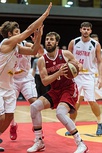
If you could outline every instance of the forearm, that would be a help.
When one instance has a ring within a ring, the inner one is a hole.
[[[44,86],[46,86],[50,84],[56,80],[56,79],[60,79],[60,72],[58,71],[54,73],[54,74],[46,76],[43,80],[42,78],[42,84],[43,82]]]
[[[40,47],[40,44],[38,43],[34,43],[34,46],[33,44],[31,51],[32,49],[32,55],[36,55],[37,54]]]
[[[33,46],[31,47],[32,49],[33,55],[36,55],[38,52],[41,46],[41,35],[39,34],[36,39]]]
[[[30,25],[30,26],[26,29],[31,30],[32,33],[42,25],[44,20],[46,19],[49,14],[50,10],[52,6],[52,3],[50,3],[48,7],[44,13],[43,13],[41,17],[40,17]]]
[[[100,77],[102,77],[102,63],[101,61],[98,65],[98,72]]]

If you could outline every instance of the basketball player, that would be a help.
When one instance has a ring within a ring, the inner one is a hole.
[[[102,121],[101,112],[98,104],[95,99],[95,78],[96,68],[98,64],[98,73],[99,75],[98,80],[98,84],[99,90],[102,86],[102,65],[101,52],[101,48],[100,43],[96,40],[90,37],[90,35],[92,31],[92,24],[88,22],[83,22],[81,25],[80,31],[81,33],[81,37],[76,38],[69,43],[68,48],[73,54],[78,61],[83,64],[83,69],[75,79],[76,84],[77,82],[79,93],[79,98],[82,90],[83,90],[84,94],[84,100],[89,102],[91,108],[93,112],[97,119],[98,127],[97,125],[96,135],[102,135]],[[76,113],[70,115],[71,119],[75,121],[77,115],[77,111],[75,112]],[[80,103],[79,100],[76,104],[76,111],[79,107]],[[67,134],[66,132],[65,135]],[[97,64],[96,62],[97,60]]]
[[[66,78],[67,72],[67,66],[66,62],[71,61],[77,62],[75,63],[80,66],[81,70],[81,66],[74,57],[72,53],[67,50],[61,50],[57,48],[60,38],[59,34],[55,32],[50,32],[46,35],[45,42],[45,48],[47,52],[46,54],[39,58],[38,63],[39,70],[41,78],[42,81],[45,86],[50,84],[51,85],[51,89],[44,95],[38,98],[35,102],[31,104],[31,113],[32,121],[34,126],[35,138],[35,142],[33,146],[27,150],[28,153],[40,151],[45,149],[45,145],[43,140],[42,139],[42,125],[41,112],[43,109],[52,108],[52,109],[56,108],[56,115],[59,120],[73,136],[77,145],[77,150],[73,153],[83,153],[88,150],[87,146],[85,145],[80,136],[77,129],[76,128],[74,122],[69,118],[67,114],[69,113],[73,113],[75,110],[75,104],[77,100],[78,92],[76,84],[73,79],[70,79]]]
[[[44,14],[34,22],[23,32],[19,34],[19,26],[15,28],[13,25],[14,25],[14,22],[10,22],[8,21],[3,23],[0,28],[0,33],[3,37],[5,39],[1,42],[0,47],[0,134],[2,134],[8,127],[13,118],[14,112],[16,105],[16,98],[15,91],[13,88],[13,75],[15,72],[16,67],[20,64],[19,63],[18,56],[19,58],[20,54],[29,55],[35,55],[37,52],[40,46],[41,40],[41,31],[43,27],[44,26],[40,26],[44,23],[43,22],[49,14],[50,10],[52,6],[52,4],[51,2]],[[38,29],[37,34],[36,40],[33,46],[31,47],[25,47],[20,45],[19,43],[21,42],[31,35],[36,29]],[[0,148],[0,151],[4,150],[4,148]]]
[[[37,95],[36,86],[34,78],[30,72],[29,74],[29,71],[31,67],[31,58],[32,56],[21,55],[18,57],[20,62],[19,63],[19,67],[17,67],[14,75],[14,88],[16,92],[16,97],[17,99],[21,91],[22,94],[26,100],[27,101],[31,104],[33,102],[37,99]],[[17,138],[17,130],[18,126],[14,119],[13,119],[11,123],[10,130],[10,136],[11,140],[16,140]],[[26,42],[28,41],[23,41],[23,42],[19,44],[23,45],[21,46],[32,47],[33,44],[31,43]],[[40,48],[38,51],[41,50]],[[43,53],[43,48],[42,51]]]

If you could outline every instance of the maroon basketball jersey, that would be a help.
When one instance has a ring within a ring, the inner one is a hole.
[[[54,73],[59,70],[59,69],[62,65],[66,63],[66,62],[63,55],[62,50],[58,50],[56,57],[53,59],[49,58],[47,54],[45,54],[43,55],[45,60],[46,70],[47,68],[48,75],[50,75]],[[69,79],[68,79],[64,76],[60,76],[60,77],[55,80],[55,81],[51,83],[51,88],[56,89],[54,90],[58,90],[66,87],[67,86],[68,86],[73,83],[74,83],[73,80]]]

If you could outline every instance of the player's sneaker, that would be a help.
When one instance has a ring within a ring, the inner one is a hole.
[[[0,147],[0,152],[4,152],[4,148]]]
[[[89,151],[87,146],[82,142],[80,142],[80,143],[77,148],[77,150],[73,153],[87,153]]]
[[[17,131],[18,125],[17,124],[15,125],[11,125],[10,128],[10,139],[12,140],[16,140],[17,138]]]
[[[65,136],[71,136],[71,134],[68,130],[66,133],[65,131]]]
[[[32,147],[28,149],[27,150],[28,153],[33,153],[34,152],[41,151],[45,150],[45,145],[42,139],[41,138],[37,138],[39,139],[36,139],[36,141]]]
[[[102,135],[102,123],[100,124],[98,124],[96,134],[97,135],[99,136]]]

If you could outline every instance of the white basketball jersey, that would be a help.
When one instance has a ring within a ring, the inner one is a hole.
[[[13,75],[15,72],[15,70],[18,64],[18,57],[17,59],[18,52],[18,48],[17,46],[12,50],[13,51],[5,54],[1,52],[0,53],[0,87],[6,89],[12,89],[13,87]],[[1,46],[6,39],[5,39],[1,42],[0,46],[1,48]]]
[[[16,79],[25,77],[29,72],[29,71],[31,67],[31,56],[30,55],[26,56],[28,55],[23,55],[19,54],[18,58],[19,62],[19,65],[16,69],[16,73],[15,71],[14,78]],[[20,44],[23,46],[25,46],[26,41],[23,41],[24,42]]]
[[[82,37],[78,37],[74,39],[73,54],[76,59],[81,63],[83,64],[83,71],[79,73],[82,74],[95,74],[97,70],[96,57],[96,47],[98,43],[97,41],[91,38],[90,39],[88,42],[83,42],[81,38]]]

